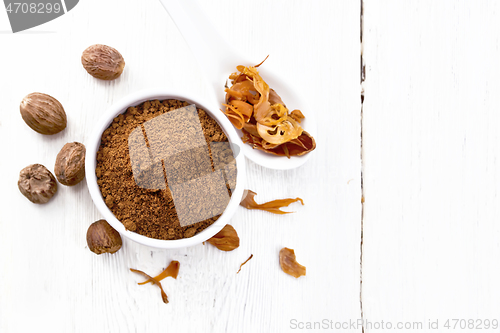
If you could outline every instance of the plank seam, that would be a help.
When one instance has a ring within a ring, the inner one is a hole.
[[[360,152],[361,174],[361,204],[360,249],[360,281],[359,288],[360,314],[362,325],[362,333],[364,333],[364,322],[363,299],[363,290],[362,286],[363,280],[363,241],[364,233],[363,229],[364,219],[364,203],[365,199],[364,195],[363,178],[363,114],[364,92],[364,82],[366,77],[364,57],[363,56],[363,30],[364,26],[363,21],[364,1],[360,0],[360,96],[361,100],[360,119]]]

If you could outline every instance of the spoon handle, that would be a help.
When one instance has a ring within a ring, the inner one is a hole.
[[[200,68],[211,87],[214,91],[214,96],[223,96],[224,83],[231,72],[235,71],[236,66],[240,64],[242,60],[210,23],[192,0],[160,0],[186,41],[198,63]]]

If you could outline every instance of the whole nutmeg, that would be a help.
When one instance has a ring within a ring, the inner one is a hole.
[[[125,64],[125,62],[121,54],[115,48],[100,44],[96,44],[89,47],[82,53],[81,60],[83,66],[89,74],[96,78],[104,80],[113,80],[117,78],[122,74]]]
[[[18,186],[21,193],[32,202],[38,204],[47,203],[57,191],[57,183],[52,173],[44,166],[40,164],[32,164],[21,170],[19,177]]]
[[[224,228],[214,236],[208,240],[209,243],[215,246],[220,250],[225,251],[231,251],[239,247],[239,242],[240,240],[236,231],[230,224],[224,226]]]
[[[120,234],[114,229],[109,225],[107,221],[102,219],[92,223],[88,229],[86,237],[88,246],[91,251],[97,254],[108,253],[115,253],[121,248],[122,244],[122,240]]]
[[[53,97],[46,94],[35,92],[24,97],[20,105],[20,109],[21,115],[26,124],[34,130],[39,133],[47,135],[50,135],[58,133],[66,128],[67,122],[66,114],[63,107],[59,101]]]
[[[57,156],[56,159],[54,171],[58,181],[62,184],[68,186],[74,186],[84,179],[85,175],[85,155],[86,151],[85,147],[82,143],[74,142],[65,144]]]

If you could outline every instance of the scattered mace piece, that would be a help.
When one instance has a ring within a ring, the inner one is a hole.
[[[58,181],[62,184],[68,186],[74,186],[83,180],[85,176],[85,156],[86,150],[84,145],[77,142],[65,144],[57,156],[56,159],[54,171]]]
[[[296,261],[296,257],[293,249],[290,249],[285,247],[280,250],[279,255],[279,260],[281,268],[284,272],[296,278],[306,275],[306,267],[301,265]]]
[[[59,101],[50,95],[34,92],[24,97],[20,105],[20,112],[23,119],[28,126],[38,133],[46,135],[52,135],[58,133],[66,128],[67,122],[66,114],[63,107]]]
[[[215,246],[220,250],[225,251],[231,251],[239,247],[239,238],[237,233],[235,229],[231,225],[227,224],[221,231],[214,236],[208,240],[209,243]]]
[[[130,268],[131,271],[142,275],[148,279],[148,283],[150,281],[154,284],[155,284],[159,287],[161,291],[161,295],[162,299],[165,304],[169,303],[168,298],[162,287],[161,283],[159,281],[145,273],[141,271],[136,269]]]
[[[242,266],[246,264],[249,260],[253,258],[253,254],[251,254],[249,258],[244,262],[241,264],[239,270],[238,269],[237,274],[241,271]]]
[[[161,273],[153,278],[159,282],[165,278],[170,276],[176,279],[178,275],[180,264],[178,261],[171,261],[167,268]],[[142,285],[149,283],[150,282],[154,284],[154,282],[150,279],[147,280],[139,283],[137,284]]]
[[[122,240],[120,234],[116,230],[112,228],[106,220],[102,219],[91,224],[88,229],[86,237],[88,246],[91,251],[99,255],[103,253],[115,253],[121,248],[122,244]]]
[[[258,194],[250,190],[245,190],[242,201],[241,200],[240,205],[248,209],[255,209],[267,211],[274,214],[288,214],[292,212],[285,212],[279,209],[285,207],[289,205],[294,202],[300,201],[303,206],[305,204],[301,198],[289,199],[280,199],[261,204],[256,204],[254,197]]]
[[[89,47],[83,51],[81,58],[82,65],[89,74],[94,77],[103,80],[113,80],[117,78],[122,74],[125,64],[124,58],[122,56],[116,49],[102,44],[96,44]]]
[[[18,188],[23,195],[32,202],[36,204],[43,204],[48,202],[54,195],[57,191],[57,183],[53,174],[44,166],[40,164],[31,164],[20,171],[18,183]]]

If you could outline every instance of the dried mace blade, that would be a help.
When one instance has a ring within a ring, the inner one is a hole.
[[[167,268],[161,273],[153,278],[158,282],[160,281],[167,277],[172,277],[176,279],[178,275],[180,264],[178,261],[171,261]],[[150,279],[147,280],[143,282],[137,284],[142,285],[143,285],[150,282],[154,282]]]
[[[208,240],[209,243],[215,246],[220,250],[225,251],[231,251],[239,247],[239,239],[238,235],[236,231],[230,224],[224,226],[222,230],[214,236]]]
[[[249,258],[244,262],[240,265],[239,270],[238,269],[237,274],[241,271],[242,266],[246,264],[249,260],[253,258],[253,254],[251,254]]]
[[[306,267],[301,265],[296,261],[296,257],[293,249],[285,248],[280,249],[279,256],[279,260],[281,268],[284,272],[296,278],[306,275]]]
[[[148,279],[148,281],[150,280],[160,288],[161,292],[162,299],[165,304],[169,303],[168,298],[162,287],[161,283],[159,281],[145,273],[141,271],[136,269],[130,268],[131,271],[142,275]]]
[[[256,204],[254,197],[258,194],[250,190],[245,190],[242,201],[241,200],[240,205],[248,209],[255,209],[267,211],[274,214],[287,214],[292,212],[285,212],[280,210],[280,208],[285,207],[289,205],[294,202],[300,201],[303,206],[305,204],[301,198],[289,199],[281,199],[275,200],[262,204]]]
[[[300,122],[305,118],[300,110],[294,110],[290,112],[281,98],[264,80],[260,75],[257,69],[262,63],[255,66],[237,66],[237,71],[229,76],[231,87],[225,86],[226,95],[223,112],[236,128],[243,131],[243,143],[249,143],[255,148],[274,155],[290,157],[304,155],[315,149],[316,145],[313,137],[302,129]]]

